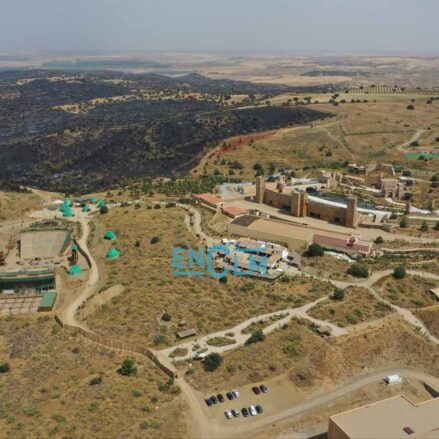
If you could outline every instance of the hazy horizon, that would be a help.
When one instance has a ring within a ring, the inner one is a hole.
[[[115,0],[78,0],[71,2],[60,0],[15,0],[3,0],[0,22],[0,51],[5,52],[35,52],[85,54],[152,52],[187,52],[262,55],[270,54],[306,56],[339,55],[414,55],[426,56],[439,55],[439,29],[436,22],[439,15],[439,2],[435,0],[424,0],[418,3],[412,0],[310,0],[306,2],[293,0],[225,0],[218,5],[201,0],[188,0],[181,2],[174,0],[127,0],[122,3]]]

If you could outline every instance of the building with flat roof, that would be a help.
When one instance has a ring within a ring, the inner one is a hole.
[[[201,193],[203,194],[198,194],[194,195],[194,198],[203,204],[216,209],[217,207],[221,206],[223,202],[222,198],[214,194],[208,193]]]
[[[400,395],[329,417],[328,439],[388,439],[415,438],[431,439],[439,437],[439,398],[432,399],[418,404],[413,403],[402,395]]]

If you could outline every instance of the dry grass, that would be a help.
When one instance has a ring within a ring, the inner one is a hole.
[[[22,217],[26,212],[33,208],[38,206],[40,198],[36,195],[32,193],[32,194],[12,192],[6,192],[0,191],[0,222],[3,221],[15,219]]]
[[[384,327],[366,334],[351,336],[335,344],[318,336],[307,323],[292,321],[285,329],[281,329],[269,335],[265,341],[240,348],[225,354],[223,364],[215,372],[205,372],[201,365],[195,363],[186,375],[193,386],[205,392],[216,390],[220,391],[226,389],[263,381],[285,374],[298,387],[305,389],[315,389],[329,383],[348,381],[353,376],[364,371],[364,369],[385,368],[390,364],[396,368],[406,366],[425,369],[433,374],[439,373],[439,348],[426,341],[415,333],[412,328],[400,323],[396,325],[389,323]]]
[[[391,308],[383,302],[379,302],[366,288],[360,287],[356,288],[352,287],[345,289],[345,298],[342,300],[329,299],[329,301],[319,303],[308,312],[309,315],[315,318],[328,321],[341,327],[351,326],[360,323],[374,320],[382,318],[386,316],[392,312]]]
[[[423,322],[431,334],[439,338],[439,310],[436,306],[435,308],[418,310],[415,313],[418,318]]]
[[[6,438],[103,438],[174,438],[187,436],[185,420],[182,415],[185,405],[181,399],[175,386],[165,387],[168,377],[162,373],[147,359],[137,360],[137,377],[123,377],[116,372],[124,358],[100,349],[78,337],[71,336],[61,331],[54,321],[45,317],[17,317],[0,319],[0,362],[9,362],[11,371],[0,375],[0,436]],[[89,386],[90,379],[101,376],[102,384]],[[169,417],[173,419],[172,423],[168,422]]]
[[[394,279],[392,275],[379,282],[379,287],[382,297],[388,300],[395,305],[406,308],[412,308],[429,306],[435,303],[429,292],[430,289],[436,286],[436,282],[431,280],[422,278],[418,276],[407,275],[404,279]]]
[[[103,230],[108,229],[114,230],[119,238],[115,245],[121,252],[121,256],[117,261],[105,262],[104,255],[109,243],[103,246],[100,234],[96,232],[92,247],[99,263],[106,264],[108,274],[107,287],[118,284],[124,285],[125,291],[86,319],[86,323],[96,332],[146,346],[156,344],[162,347],[177,342],[175,334],[179,330],[178,323],[185,319],[188,328],[196,328],[199,333],[208,333],[231,327],[248,318],[260,314],[301,305],[328,293],[331,286],[316,280],[295,278],[286,282],[259,282],[246,278],[229,276],[226,285],[206,275],[193,277],[173,276],[172,259],[173,246],[185,245],[196,248],[197,244],[193,236],[185,226],[183,221],[185,213],[179,208],[146,210],[131,208],[113,208],[109,214],[101,217],[99,221],[104,224]],[[162,321],[161,316],[166,310],[172,317],[170,322]],[[151,244],[150,239],[155,236],[161,237],[157,244]],[[141,241],[140,247],[135,247],[136,239]]]

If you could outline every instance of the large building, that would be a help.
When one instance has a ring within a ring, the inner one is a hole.
[[[352,256],[368,257],[372,254],[373,246],[372,241],[362,240],[360,235],[352,235],[330,232],[309,227],[309,226],[293,224],[285,221],[269,219],[248,215],[244,215],[236,217],[228,226],[228,231],[231,235],[276,243],[286,246],[291,251],[304,251],[311,243],[318,243],[325,249],[343,252]]]
[[[257,177],[256,182],[256,193],[255,202],[262,203],[281,209],[285,209],[289,210],[292,216],[299,217],[309,216],[315,218],[353,228],[358,227],[359,219],[357,201],[357,197],[348,197],[346,206],[338,203],[330,203],[325,200],[314,198],[310,198],[306,192],[292,189],[290,193],[284,193],[285,187],[280,185],[278,190],[271,190],[266,188],[264,179],[261,177]]]
[[[416,405],[400,394],[399,396],[390,398],[329,417],[328,439],[393,439],[412,438],[435,439],[439,438],[439,398],[432,399]]]

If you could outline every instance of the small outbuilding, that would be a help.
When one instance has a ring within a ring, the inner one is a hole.
[[[120,256],[120,252],[115,248],[113,247],[107,252],[106,257],[107,259],[112,260],[116,259]]]
[[[77,276],[81,275],[82,271],[83,271],[81,267],[78,265],[72,265],[69,270],[69,275],[72,276]]]
[[[56,297],[56,292],[52,291],[49,291],[44,293],[43,297],[42,297],[38,307],[38,312],[49,312],[52,310],[55,303]]]
[[[117,239],[117,237],[115,233],[113,231],[109,230],[104,234],[104,239],[113,241]]]

